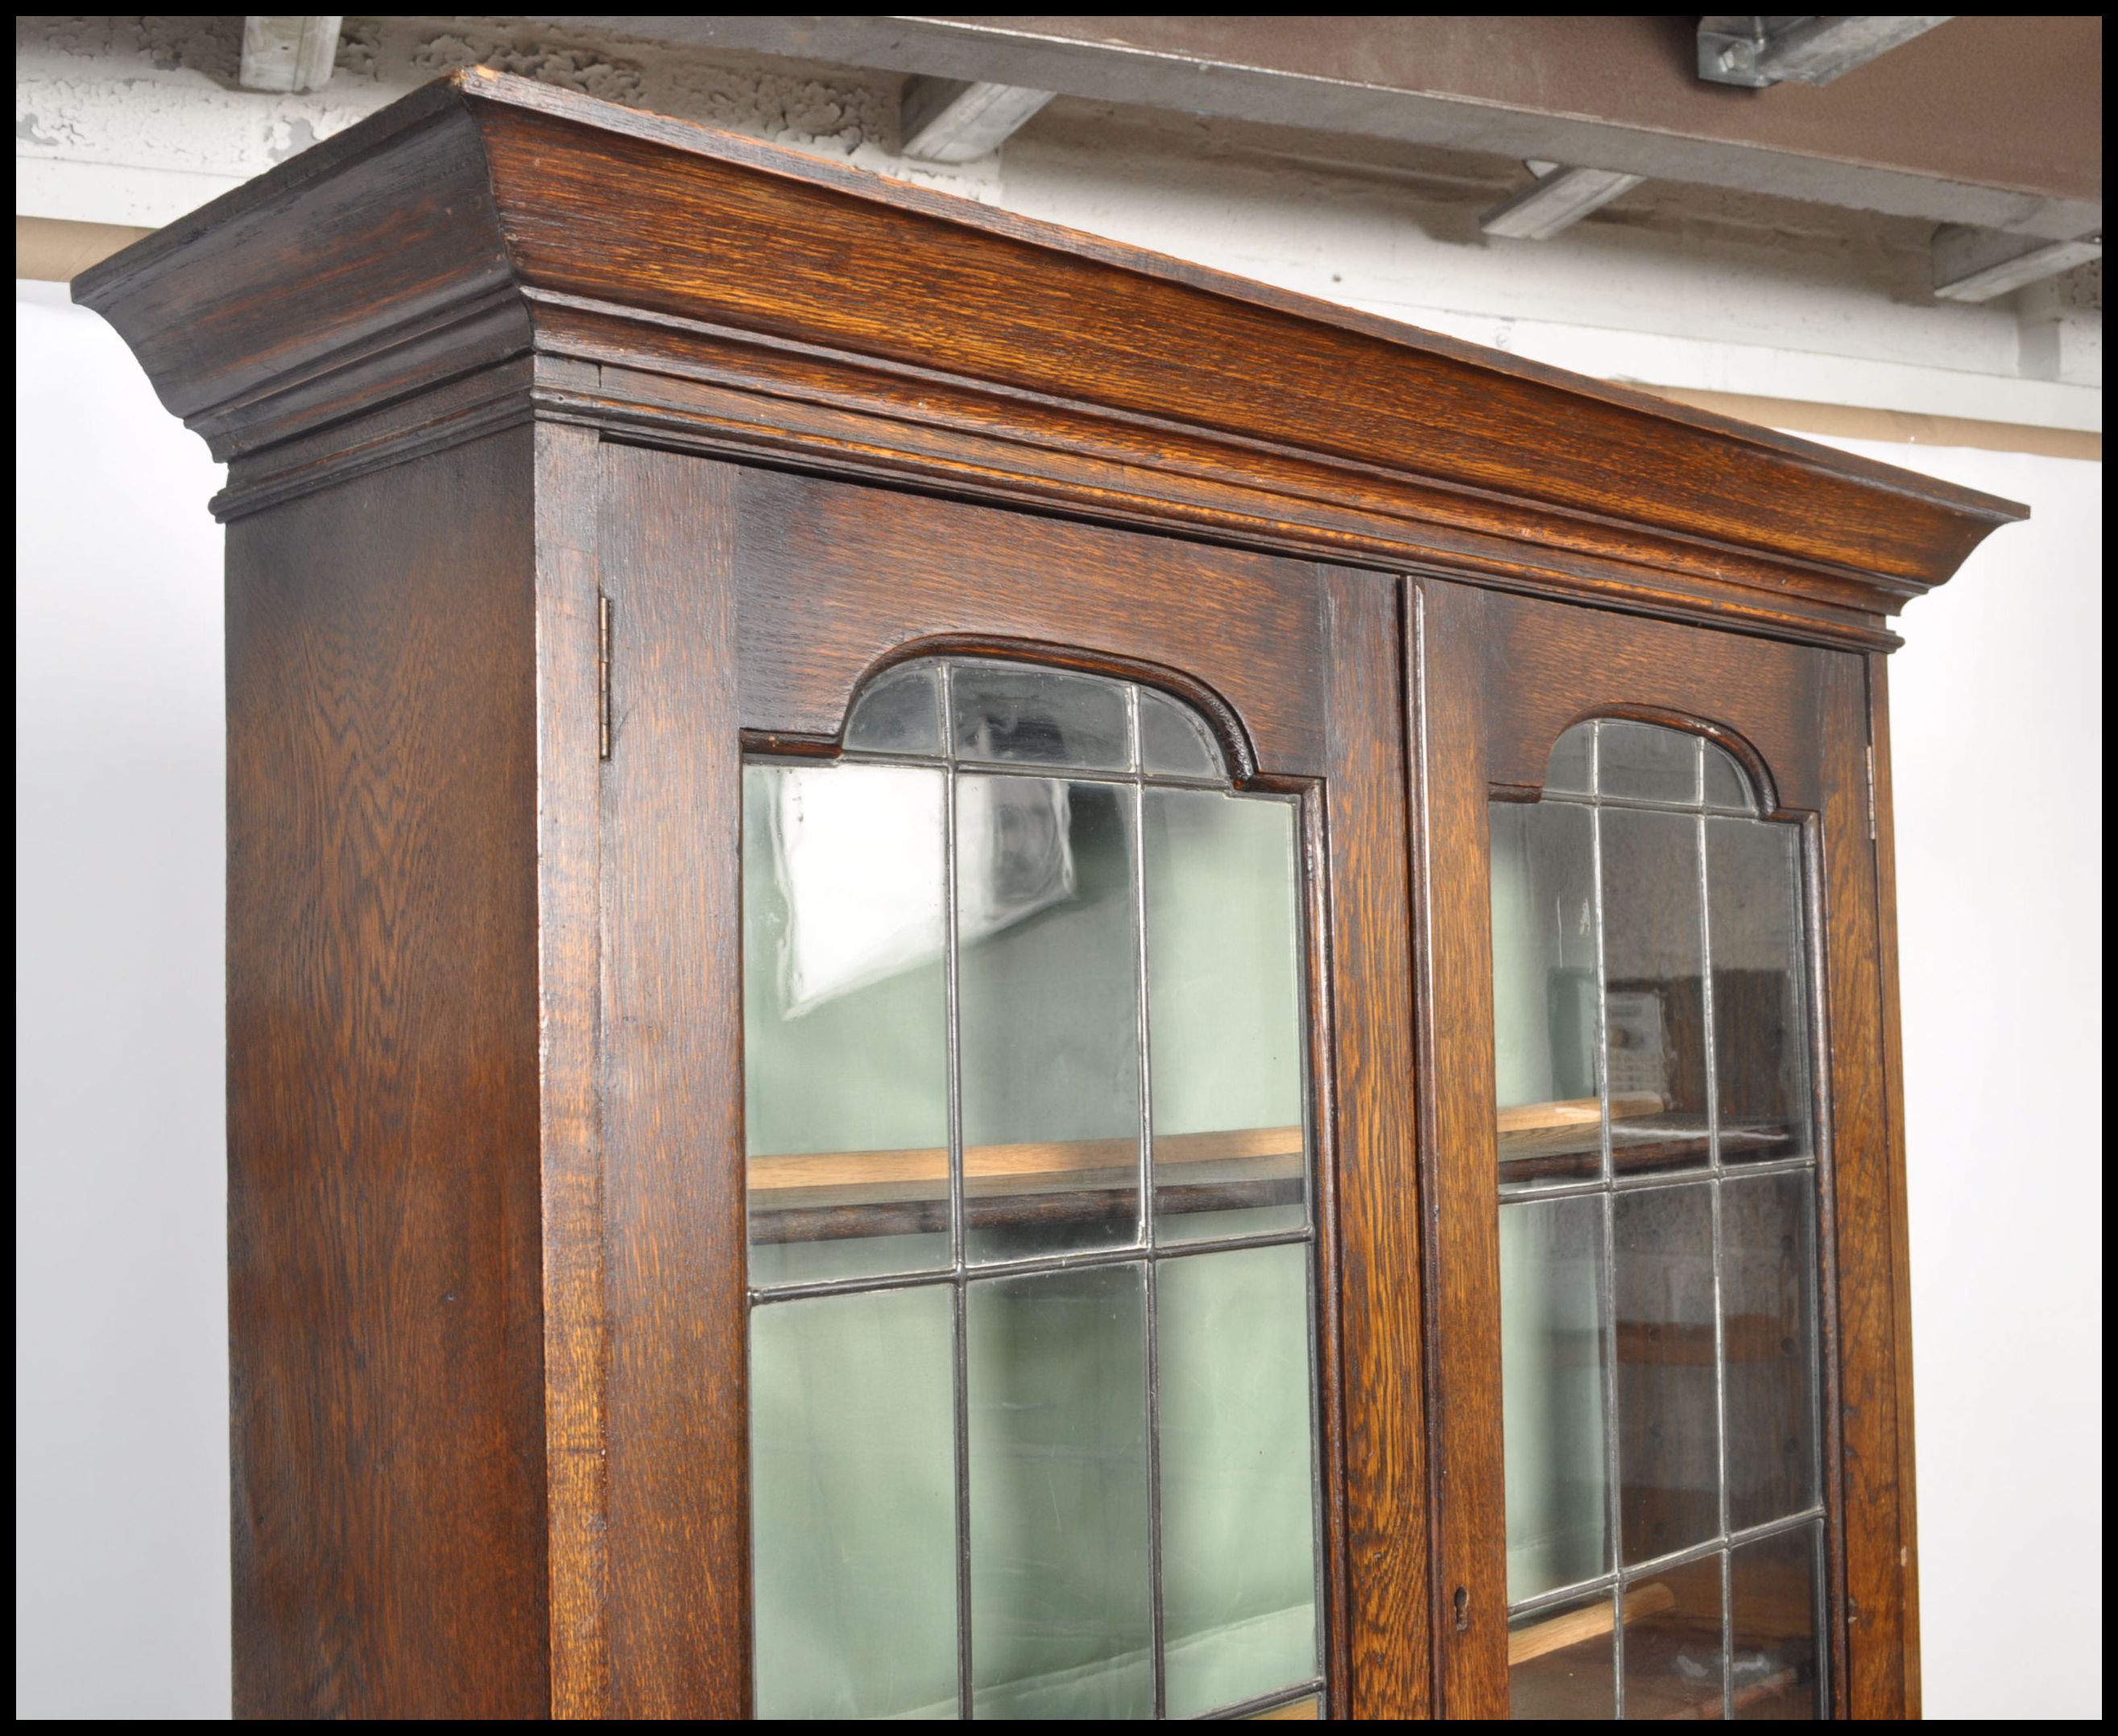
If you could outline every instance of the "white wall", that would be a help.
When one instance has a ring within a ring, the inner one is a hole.
[[[200,441],[163,411],[116,333],[42,284],[17,293],[17,1715],[227,1715],[229,1587],[223,1067],[224,806],[220,533],[203,509],[220,475]]]
[[[229,1708],[223,1112],[220,538],[203,506],[218,480],[199,443],[161,411],[116,336],[40,285],[18,293],[18,1714],[224,1716]],[[1927,1709],[1933,1716],[2097,1716],[2100,1706],[2100,466],[2002,454],[1857,448],[2031,502],[2037,518],[1997,535],[1944,593],[1913,606],[1894,672],[1910,1129]]]
[[[2101,1713],[2101,465],[2070,460],[1846,442],[1847,448],[2028,502],[2033,519],[1996,533],[1944,590],[1907,610],[1904,646],[1890,663],[1912,1254],[1919,1520],[1926,1709],[1932,1716],[2097,1718]]]

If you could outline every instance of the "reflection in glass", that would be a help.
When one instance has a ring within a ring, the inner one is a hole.
[[[1170,1259],[1157,1267],[1164,1642],[1168,1715],[1183,1718],[1246,1701],[1319,1672],[1306,1245],[1286,1244]]]
[[[785,1302],[751,1314],[750,1403],[756,1712],[762,1718],[953,1717],[956,1715],[955,1574],[950,1291],[938,1286]]]
[[[1575,725],[1565,732],[1554,746],[1548,763],[1544,788],[1547,794],[1588,795],[1592,789],[1593,755],[1596,724],[1592,722]]]
[[[1617,720],[1605,720],[1598,725],[1597,753],[1598,792],[1602,796],[1696,806],[1699,799],[1699,739],[1686,733],[1660,727]]]
[[[960,775],[956,801],[959,1061],[969,1255],[981,1262],[1132,1244],[1139,1231],[1140,1067],[1132,796],[1122,787],[1026,777]]]
[[[1509,1640],[1510,1715],[1512,1720],[1610,1720],[1615,1718],[1616,1686],[1612,1638],[1614,1591],[1606,1589],[1573,1603],[1544,1607],[1510,1618]]]
[[[1800,909],[1801,871],[1798,833],[1792,826],[1743,820],[1709,819],[1706,824],[1709,920],[1713,941],[1714,1029],[1722,1161],[1727,1162],[1806,1156],[1814,1152]]]
[[[1727,1364],[1727,1492],[1730,1526],[1743,1530],[1809,1509],[1819,1498],[1815,1425],[1815,1211],[1813,1177],[1806,1170],[1730,1181],[1722,1189],[1723,1300]]]
[[[967,1290],[969,1532],[974,1715],[982,1718],[1119,1718],[1149,1716],[1154,1710],[1143,1268],[1130,1264],[975,1281]]]
[[[1711,1190],[1699,1185],[1621,1193],[1615,1197],[1613,1219],[1621,1552],[1627,1563],[1654,1558],[1709,1540],[1719,1531],[1715,1316]]]
[[[1201,721],[1189,708],[1145,687],[1138,694],[1140,744],[1142,767],[1147,773],[1221,781],[1225,778],[1220,751]]]
[[[1722,1564],[1718,1554],[1637,1580],[1626,1590],[1624,1641],[1624,1716],[1628,1720],[1720,1720],[1724,1716],[1723,1651]]]
[[[1504,1420],[1505,1451],[1509,1598],[1516,1602],[1593,1577],[1610,1567],[1603,1330],[1603,1202],[1590,1197],[1506,1203],[1501,1210]]]
[[[757,1705],[761,1715],[1317,1716],[1320,1663],[1315,1373],[1297,806],[1282,796],[1234,796],[1206,726],[1169,696],[1096,676],[939,658],[883,672],[854,702],[840,763],[747,766],[743,866]],[[1143,1223],[1143,1124],[1151,1105],[1157,1218]]]
[[[1688,815],[1608,807],[1601,813],[1606,1030],[1613,1169],[1620,1175],[1704,1166],[1709,1159],[1698,823]]]
[[[960,759],[1089,769],[1125,770],[1132,764],[1125,684],[1023,665],[985,663],[955,665],[950,675],[954,751]]]
[[[899,666],[877,676],[864,688],[850,712],[845,737],[849,751],[936,755],[942,750],[938,681],[933,666],[924,662]]]
[[[1732,1632],[1732,1700],[1738,1720],[1815,1719],[1823,1715],[1817,1629],[1820,1528],[1814,1522],[1743,1545],[1731,1552],[1731,1604]]]
[[[1144,801],[1154,1177],[1158,1238],[1167,1240],[1299,1228],[1304,1221],[1303,1068],[1293,806],[1287,802],[1182,790],[1148,789]]]
[[[886,766],[797,767],[752,764],[744,769],[744,966],[746,1120],[751,1282],[764,1285],[933,1268],[948,1263],[947,1092],[942,919],[943,773]]]
[[[1535,805],[1495,804],[1491,810],[1495,1036],[1501,1175],[1504,1183],[1560,1182],[1593,1177],[1600,1172],[1602,1124],[1597,1079],[1598,1009],[1591,810],[1584,806],[1542,802]]]
[[[1755,812],[1756,806],[1751,794],[1749,778],[1732,755],[1711,741],[1704,743],[1704,798],[1707,807]]]
[[[1760,820],[1748,774],[1719,744],[1651,726],[1605,720],[1570,729],[1555,748],[1540,802],[1491,808],[1502,1344],[1514,1715],[1610,1717],[1615,1694],[1626,1718],[1813,1715],[1818,1708],[1819,1393],[1817,1182],[1800,829]],[[1588,1099],[1571,1167],[1559,1175],[1527,1163],[1520,1105],[1552,1118],[1571,1069]],[[1584,1040],[1601,1056],[1599,1078],[1579,1058]],[[1615,1562],[1602,1517],[1616,1506]],[[1589,1159],[1607,1126],[1608,1166]]]

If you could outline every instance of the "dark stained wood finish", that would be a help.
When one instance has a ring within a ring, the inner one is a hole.
[[[1852,1717],[1897,1719],[1908,1715],[1904,1593],[1913,1518],[1899,1475],[1906,1442],[1899,1438],[1897,1203],[1901,1195],[1889,1127],[1875,846],[1870,832],[1867,732],[1869,704],[1865,660],[1847,654],[1817,653],[1824,667],[1819,698],[1823,783],[1820,836],[1825,953],[1829,1235],[1833,1241],[1838,1393],[1837,1416],[1843,1489],[1838,1528],[1842,1537],[1846,1660],[1838,1685],[1838,1704]]]
[[[1890,616],[2021,508],[1769,432],[789,152],[476,72],[418,93],[76,280],[132,343],[165,402],[229,459],[229,1115],[237,1709],[247,1715],[742,1715],[750,1705],[738,850],[742,749],[828,755],[859,684],[897,658],[946,649],[1026,658],[1145,680],[1200,708],[1246,786],[1299,793],[1308,861],[1330,1692],[1334,1711],[1373,1716],[1504,1716],[1508,1708],[1487,801],[1534,798],[1556,736],[1592,714],[1665,722],[1723,741],[1802,832],[1818,912],[1833,1683],[1839,1712],[1890,1717],[1918,1710],[1908,1283],[1883,665]],[[614,603],[613,756],[598,760],[598,594]],[[1882,837],[1868,831],[1869,732],[1875,732]]]
[[[1303,792],[1311,879],[1312,1023],[1321,1136],[1320,1272],[1326,1322],[1322,1348],[1332,1695],[1361,1716],[1422,1716],[1430,1711],[1423,1637],[1427,1618],[1418,1234],[1411,1127],[1411,1017],[1394,586],[1371,575],[753,470],[733,470],[742,723],[747,740],[778,751],[830,751],[862,681],[897,659],[948,648],[1033,658],[1140,679],[1180,695],[1212,720],[1242,783]]]
[[[602,840],[599,747],[599,457],[595,435],[579,427],[544,426],[535,430],[536,709],[540,773],[538,810],[538,940],[546,1453],[548,1486],[551,1709],[556,1716],[606,1716],[610,1690],[608,1613],[605,1261],[600,1115],[601,897]]]
[[[1904,1637],[1912,1530],[1908,1432],[1900,1426],[1903,1167],[1890,1132],[1875,852],[1869,829],[1867,663],[1861,658],[1515,598],[1431,579],[1417,586],[1408,656],[1414,672],[1415,813],[1429,868],[1423,888],[1422,1073],[1431,1082],[1422,1128],[1436,1270],[1430,1345],[1441,1374],[1431,1410],[1437,1466],[1436,1554],[1444,1597],[1459,1583],[1472,1589],[1471,1629],[1453,1649],[1443,1621],[1441,1672],[1444,1715],[1505,1715],[1505,1647],[1479,1638],[1476,1595],[1482,1574],[1503,1585],[1498,1362],[1499,1338],[1486,799],[1533,797],[1558,736],[1587,716],[1629,716],[1704,733],[1738,755],[1780,817],[1804,822],[1820,898],[1823,1027],[1818,1039],[1828,1106],[1823,1161],[1827,1387],[1827,1484],[1837,1491],[1828,1528],[1838,1618],[1830,1637],[1841,1715],[1897,1718],[1915,1702]]]
[[[547,1708],[544,1420],[539,1273],[537,743],[532,702],[531,436],[524,428],[256,515],[230,530],[228,551],[229,833],[229,1203],[236,1712],[244,1717],[536,1716]]]
[[[1791,438],[751,141],[475,70],[416,95],[94,269],[76,289],[127,335],[167,403],[242,466],[230,506],[287,485],[271,449],[349,414],[534,350],[592,361],[621,376],[576,395],[571,411],[604,426],[655,426],[734,455],[768,446],[838,470],[919,477],[928,486],[1038,497],[1093,515],[1216,529],[1324,552],[1454,554],[1505,580],[1697,612],[1713,605],[1808,636],[1886,644],[1881,616],[1947,575],[2014,506]],[[1203,332],[1251,367],[1190,367],[1171,335]]]
[[[1496,1188],[1496,1116],[1492,1037],[1492,959],[1487,860],[1487,658],[1491,637],[1501,630],[1511,601],[1463,585],[1422,579],[1410,586],[1404,655],[1412,698],[1405,716],[1414,809],[1413,884],[1418,983],[1419,1136],[1429,1315],[1427,1397],[1433,1489],[1434,1661],[1437,1715],[1450,1719],[1508,1716],[1505,1514],[1501,1408],[1501,1301]]]
[[[835,742],[861,676],[887,663],[941,649],[1018,654],[1086,667],[1118,668],[1177,693],[1209,717],[1241,775],[1319,776],[1324,755],[1322,612],[1311,566],[1274,557],[1214,550],[913,496],[880,494],[769,471],[739,470],[741,700],[745,726],[761,741],[786,749]]]
[[[1314,928],[1330,974],[1316,1072],[1328,1157],[1323,1166],[1322,1222],[1337,1232],[1327,1239],[1323,1303],[1339,1341],[1338,1410],[1344,1422],[1343,1487],[1326,1490],[1344,1506],[1334,1591],[1334,1704],[1344,1716],[1391,1719],[1431,1717],[1435,1708],[1427,1653],[1431,1604],[1426,1547],[1428,1506],[1421,1283],[1422,1233],[1416,1163],[1413,1004],[1404,764],[1399,721],[1404,704],[1396,652],[1400,596],[1367,574],[1323,570],[1326,667],[1324,856],[1311,879],[1326,907]]]
[[[1479,666],[1464,677],[1474,685],[1485,725],[1486,775],[1496,795],[1532,801],[1541,793],[1552,746],[1572,724],[1593,716],[1627,717],[1693,731],[1717,741],[1738,759],[1777,814],[1815,811],[1821,806],[1823,769],[1816,728],[1820,661],[1801,646],[1667,624],[1640,622],[1607,612],[1573,609],[1527,599],[1494,597],[1483,608],[1474,631],[1479,640]]]
[[[724,468],[637,446],[604,446],[599,542],[603,588],[612,601],[612,756],[603,775],[602,1101],[606,1332],[608,1623],[612,1717],[733,1718],[749,1711],[747,1431],[741,980],[740,762],[736,690],[736,474]]]
[[[1892,765],[1885,658],[1871,655],[1867,660],[1875,824],[1878,965],[1883,998],[1884,1106],[1889,1127],[1895,1392],[1898,1443],[1897,1466],[1900,1531],[1905,1717],[1922,1716],[1918,1556],[1916,1521],[1914,1396],[1903,1056],[1900,1015]]]

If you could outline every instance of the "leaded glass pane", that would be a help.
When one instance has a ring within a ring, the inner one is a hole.
[[[1305,1155],[1297,868],[1292,805],[1204,791],[1149,789],[1144,796],[1144,840],[1153,1092],[1153,1169],[1157,1238],[1167,1241],[1301,1229],[1304,1218]]]
[[[1321,1713],[1314,1300],[1298,808],[1285,797],[1233,793],[1205,723],[1167,695],[1092,676],[983,659],[936,658],[895,666],[855,699],[841,763],[746,766],[744,894],[757,1711],[788,1716],[1316,1716]]]
[[[1735,755],[1703,738],[1628,720],[1577,725],[1556,746],[1542,801],[1491,806],[1497,1139],[1513,1703],[1517,1718],[1815,1716],[1823,1706],[1815,1563],[1821,1536],[1816,1148],[1803,853],[1798,826],[1767,820]]]
[[[752,1522],[758,1538],[754,1586],[757,1714],[765,1718],[955,1717],[958,1703],[950,1290],[941,1286],[797,1300],[754,1311],[750,1326]]]
[[[873,764],[823,767],[751,764],[744,769],[745,1118],[751,1282],[759,1285],[802,1283],[946,1267],[949,1262],[948,1078],[942,892],[944,773]]]

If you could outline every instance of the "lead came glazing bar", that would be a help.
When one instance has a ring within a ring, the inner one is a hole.
[[[940,1643],[952,1659],[953,1697],[877,1688],[849,1701],[776,1636],[841,1610],[851,1564],[788,1551],[795,1535],[775,1510],[755,1507],[759,1707],[867,1708],[879,1715],[1297,1716],[1320,1688],[1315,1302],[1297,826],[1288,798],[1229,795],[1209,732],[1173,700],[1099,678],[974,659],[899,664],[863,691],[849,713],[845,764],[756,767],[762,778],[799,773],[829,803],[847,773],[936,780],[939,912],[926,923],[862,937],[876,905],[859,850],[772,884],[782,918],[746,948],[746,981],[779,981],[794,953],[826,992],[745,1033],[752,1079],[798,1079],[807,1113],[835,1112],[870,1008],[920,968],[935,976],[942,1103],[933,1143],[785,1145],[752,1161],[752,1320],[779,1323],[755,1339],[753,1383],[764,1393],[791,1369],[844,1365],[847,1323],[889,1308],[938,1309],[927,1351],[948,1401],[931,1469],[946,1519],[926,1526],[952,1564]],[[1237,844],[1147,856],[1165,778]],[[1149,907],[1240,936],[1274,910],[1262,952],[1204,953],[1149,934]],[[1260,1096],[1256,1051],[1197,1038],[1238,1004],[1272,1030],[1277,1097]],[[861,1378],[889,1386],[908,1350],[886,1350],[863,1363]],[[893,1240],[936,1254],[879,1267],[865,1250]],[[871,1518],[889,1526],[888,1466],[871,1467]],[[770,1493],[805,1461],[791,1452],[752,1485]],[[1165,1194],[1201,1208],[1163,1224],[1156,1202]],[[1199,958],[1223,974],[1217,983],[1184,987]],[[1176,1437],[1163,1426],[1173,1369],[1180,1404]],[[880,1535],[866,1560],[895,1562],[895,1546]],[[1164,1492],[1179,1490],[1178,1531],[1169,1532]],[[1182,1115],[1157,1114],[1163,1083]],[[1166,1043],[1174,1074],[1150,1059]]]
[[[1145,1371],[1147,1436],[1150,1659],[1152,1668],[1151,1708],[1155,1719],[1166,1717],[1168,1700],[1160,1433],[1158,1288],[1157,1264],[1150,1258],[1144,1270],[1146,1319]],[[1134,817],[1133,893],[1136,946],[1135,1038],[1140,1059],[1140,1081],[1138,1240],[1151,1248],[1156,1237],[1152,1155],[1154,1076],[1149,1013],[1149,940],[1145,884],[1145,788],[1137,785],[1131,792]],[[1126,709],[1133,765],[1143,766],[1140,695],[1136,687],[1126,689]]]
[[[957,1668],[957,1717],[966,1721],[973,1716],[973,1663],[969,1565],[969,1457],[967,1325],[964,1295],[960,1277],[950,1290],[953,1499],[953,1538],[955,1569],[955,1632]],[[961,1115],[959,986],[958,858],[956,824],[957,778],[953,769],[946,774],[944,852],[945,965],[946,982],[950,1261],[952,1273],[961,1275],[964,1259],[964,1167]],[[944,665],[934,674],[941,710],[938,746],[953,739],[953,698],[950,670]]]
[[[1711,876],[1707,847],[1707,821],[1703,815],[1695,824],[1706,1077],[1706,1101],[1712,1169],[1717,1182],[1712,1191],[1718,1517],[1718,1531],[1724,1538],[1731,1531],[1728,1484],[1727,1323],[1723,1194],[1718,1184],[1723,1161],[1716,1046],[1714,946]],[[1722,1709],[1724,1718],[1732,1716],[1732,1617],[1729,1599],[1729,1563],[1725,1550],[1714,1563],[1719,1614]],[[1707,746],[1702,739],[1696,745],[1700,758],[1700,800],[1704,801]]]

